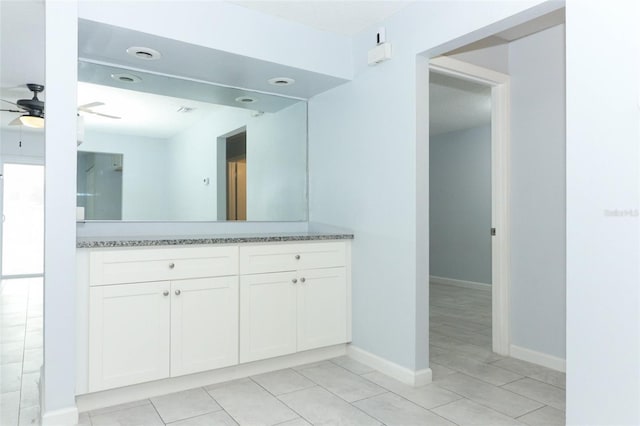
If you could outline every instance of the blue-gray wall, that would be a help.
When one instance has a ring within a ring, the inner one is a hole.
[[[511,310],[512,344],[565,359],[566,289],[566,216],[565,63],[565,28],[563,24],[510,43],[509,50],[509,72],[511,76],[511,156],[512,168],[511,191],[511,243],[512,247],[511,278]]]
[[[430,237],[430,276],[491,284],[491,239],[489,230],[491,226],[491,128],[489,124],[481,127],[454,131],[430,137],[430,164],[429,169],[430,193],[429,197]]]

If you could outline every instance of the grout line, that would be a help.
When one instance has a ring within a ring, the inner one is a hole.
[[[273,397],[279,402],[290,410],[308,423],[313,424],[310,421],[283,401],[276,395],[270,392],[267,388],[263,386],[259,383],[252,379],[252,377],[249,377],[249,380],[264,390]],[[312,388],[310,387],[287,393],[288,394],[306,389]],[[289,421],[296,420],[295,419],[287,420],[278,424],[285,423]],[[286,368],[281,370],[275,370],[278,371],[287,370]]]

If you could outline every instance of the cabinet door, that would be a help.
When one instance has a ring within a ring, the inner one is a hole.
[[[172,281],[171,286],[172,309],[171,314],[171,377],[238,364],[238,276],[229,277],[193,279],[176,281]]]
[[[347,342],[347,284],[345,272],[345,268],[327,268],[325,269],[302,270],[298,272],[299,283],[298,288],[297,329],[297,349],[300,351]]]
[[[168,282],[152,282],[146,283],[102,286],[90,288],[89,327],[89,388],[91,392],[169,377],[170,321],[170,307],[171,301],[169,295],[170,286]]]
[[[296,293],[298,284],[292,281],[297,278],[295,272],[286,272],[240,276],[240,362],[248,362],[296,352]]]

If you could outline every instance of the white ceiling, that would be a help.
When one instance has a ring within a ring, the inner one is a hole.
[[[436,135],[453,131],[466,129],[491,123],[491,92],[489,87],[457,78],[430,72],[430,105],[429,109],[430,121],[430,135]]]
[[[384,20],[415,1],[326,1],[265,1],[233,0],[232,3],[295,22],[321,30],[348,36],[352,36],[367,28]]]

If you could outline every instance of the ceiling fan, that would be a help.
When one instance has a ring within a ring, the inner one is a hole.
[[[44,127],[44,102],[38,99],[38,94],[44,90],[44,86],[42,85],[30,83],[31,84],[27,84],[28,89],[33,92],[33,99],[20,99],[15,103],[2,99],[2,101],[12,104],[20,109],[1,109],[0,111],[19,113],[24,114],[9,123],[11,125],[17,125],[21,124],[29,127],[40,128]]]
[[[44,127],[44,102],[38,99],[38,94],[45,90],[43,85],[29,83],[27,86],[29,90],[33,92],[33,98],[29,99],[19,99],[16,103],[2,99],[0,100],[13,105],[20,109],[0,109],[0,111],[18,113],[23,114],[12,121],[8,125],[24,125],[28,127],[40,128]],[[105,104],[101,102],[94,102],[77,107],[78,111],[103,117],[114,119],[120,119],[121,117],[96,112],[90,109]]]
[[[90,109],[99,106],[106,105],[102,102],[91,102],[93,103],[86,104],[79,106],[78,107],[78,111],[81,112],[87,113],[99,116],[114,119],[121,119],[121,117],[105,114],[94,111]]]

